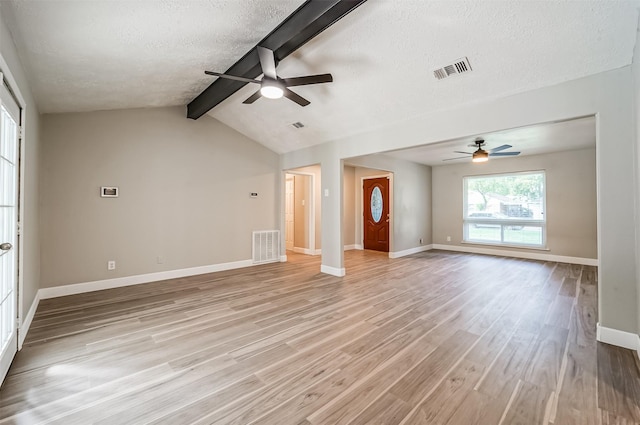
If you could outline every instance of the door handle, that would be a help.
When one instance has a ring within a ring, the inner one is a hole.
[[[12,244],[7,242],[8,243],[4,243],[0,244],[0,250],[5,251],[7,251],[11,249],[12,248]]]

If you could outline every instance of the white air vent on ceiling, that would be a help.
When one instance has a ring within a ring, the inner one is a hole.
[[[279,236],[280,234],[278,230],[270,230],[268,231],[254,231],[253,234],[252,255],[253,259],[253,264],[259,264],[279,261],[279,252],[280,240]]]
[[[434,70],[434,76],[439,80],[443,79],[456,74],[464,73],[468,72],[472,70],[467,58],[466,57],[459,59],[454,62],[443,67],[438,69]]]

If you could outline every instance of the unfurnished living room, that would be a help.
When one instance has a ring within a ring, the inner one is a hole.
[[[639,0],[0,0],[0,424],[253,424],[640,425],[640,71]]]

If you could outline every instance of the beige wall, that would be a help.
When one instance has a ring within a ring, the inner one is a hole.
[[[636,249],[636,264],[640,264],[640,173],[638,170],[640,163],[640,32],[636,33],[636,41],[633,56],[632,73],[634,97],[633,107],[635,130],[635,147],[636,155],[635,159],[636,179],[635,185],[636,201],[636,209],[635,213],[636,223],[635,231]],[[640,336],[640,267],[636,267],[636,283],[637,313],[637,332]]]
[[[392,238],[390,246],[390,252],[399,252],[415,248],[432,243],[431,219],[431,167],[382,155],[371,155],[366,157],[352,158],[348,160],[351,165],[357,165],[355,178],[356,192],[356,210],[357,210],[355,227],[357,244],[362,245],[362,178],[368,176],[376,176],[383,175],[389,172],[393,174],[393,183],[390,194],[392,221]],[[419,239],[423,240],[422,245]]]
[[[196,121],[186,119],[183,107],[43,115],[44,158],[42,209],[44,227],[42,233],[42,283],[46,287],[251,259],[251,231],[278,229],[280,175],[277,155],[207,115]],[[99,197],[99,186],[119,186],[121,197],[113,199]],[[107,260],[116,260],[117,270],[107,271]],[[250,198],[250,192],[258,192],[258,198]]]
[[[544,170],[546,175],[546,196],[547,242],[549,254],[592,259],[597,258],[596,176],[595,148],[581,150],[496,160],[491,160],[484,164],[475,164],[468,162],[452,165],[433,167],[433,243],[462,246],[463,230],[462,220],[463,212],[463,176],[523,171]],[[451,242],[447,242],[446,236],[451,236]],[[510,249],[505,246],[498,249]]]
[[[1,71],[12,76],[15,80],[10,82],[13,89],[19,91],[25,103],[23,106],[25,123],[23,143],[24,147],[24,155],[21,159],[24,166],[24,173],[21,177],[24,185],[24,203],[22,207],[23,218],[22,229],[22,244],[20,248],[23,253],[22,262],[22,287],[19,295],[21,300],[20,308],[22,313],[20,318],[24,319],[35,298],[40,285],[40,224],[39,195],[41,158],[40,117],[27,78],[19,59],[11,36],[5,24],[6,17],[2,15],[0,21],[0,53],[6,65]]]
[[[356,214],[356,207],[355,203],[356,197],[356,186],[355,182],[356,168],[349,166],[344,166],[343,183],[343,196],[344,200],[343,207],[343,224],[344,246],[350,246],[356,244],[356,234],[355,230]]]
[[[310,202],[310,191],[311,177],[307,175],[294,175],[294,248],[312,249],[310,246],[310,228],[309,224],[311,209],[313,202]]]

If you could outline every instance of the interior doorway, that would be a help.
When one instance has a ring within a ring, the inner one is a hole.
[[[294,246],[295,230],[295,212],[294,208],[295,206],[294,198],[295,190],[295,179],[293,174],[286,174],[285,187],[285,246],[287,250],[293,250]]]
[[[320,247],[316,245],[319,240],[319,236],[320,204],[318,197],[320,192],[318,187],[320,178],[320,166],[311,166],[298,169],[287,170],[285,174],[284,234],[285,249],[298,253],[310,255],[320,255]]]

